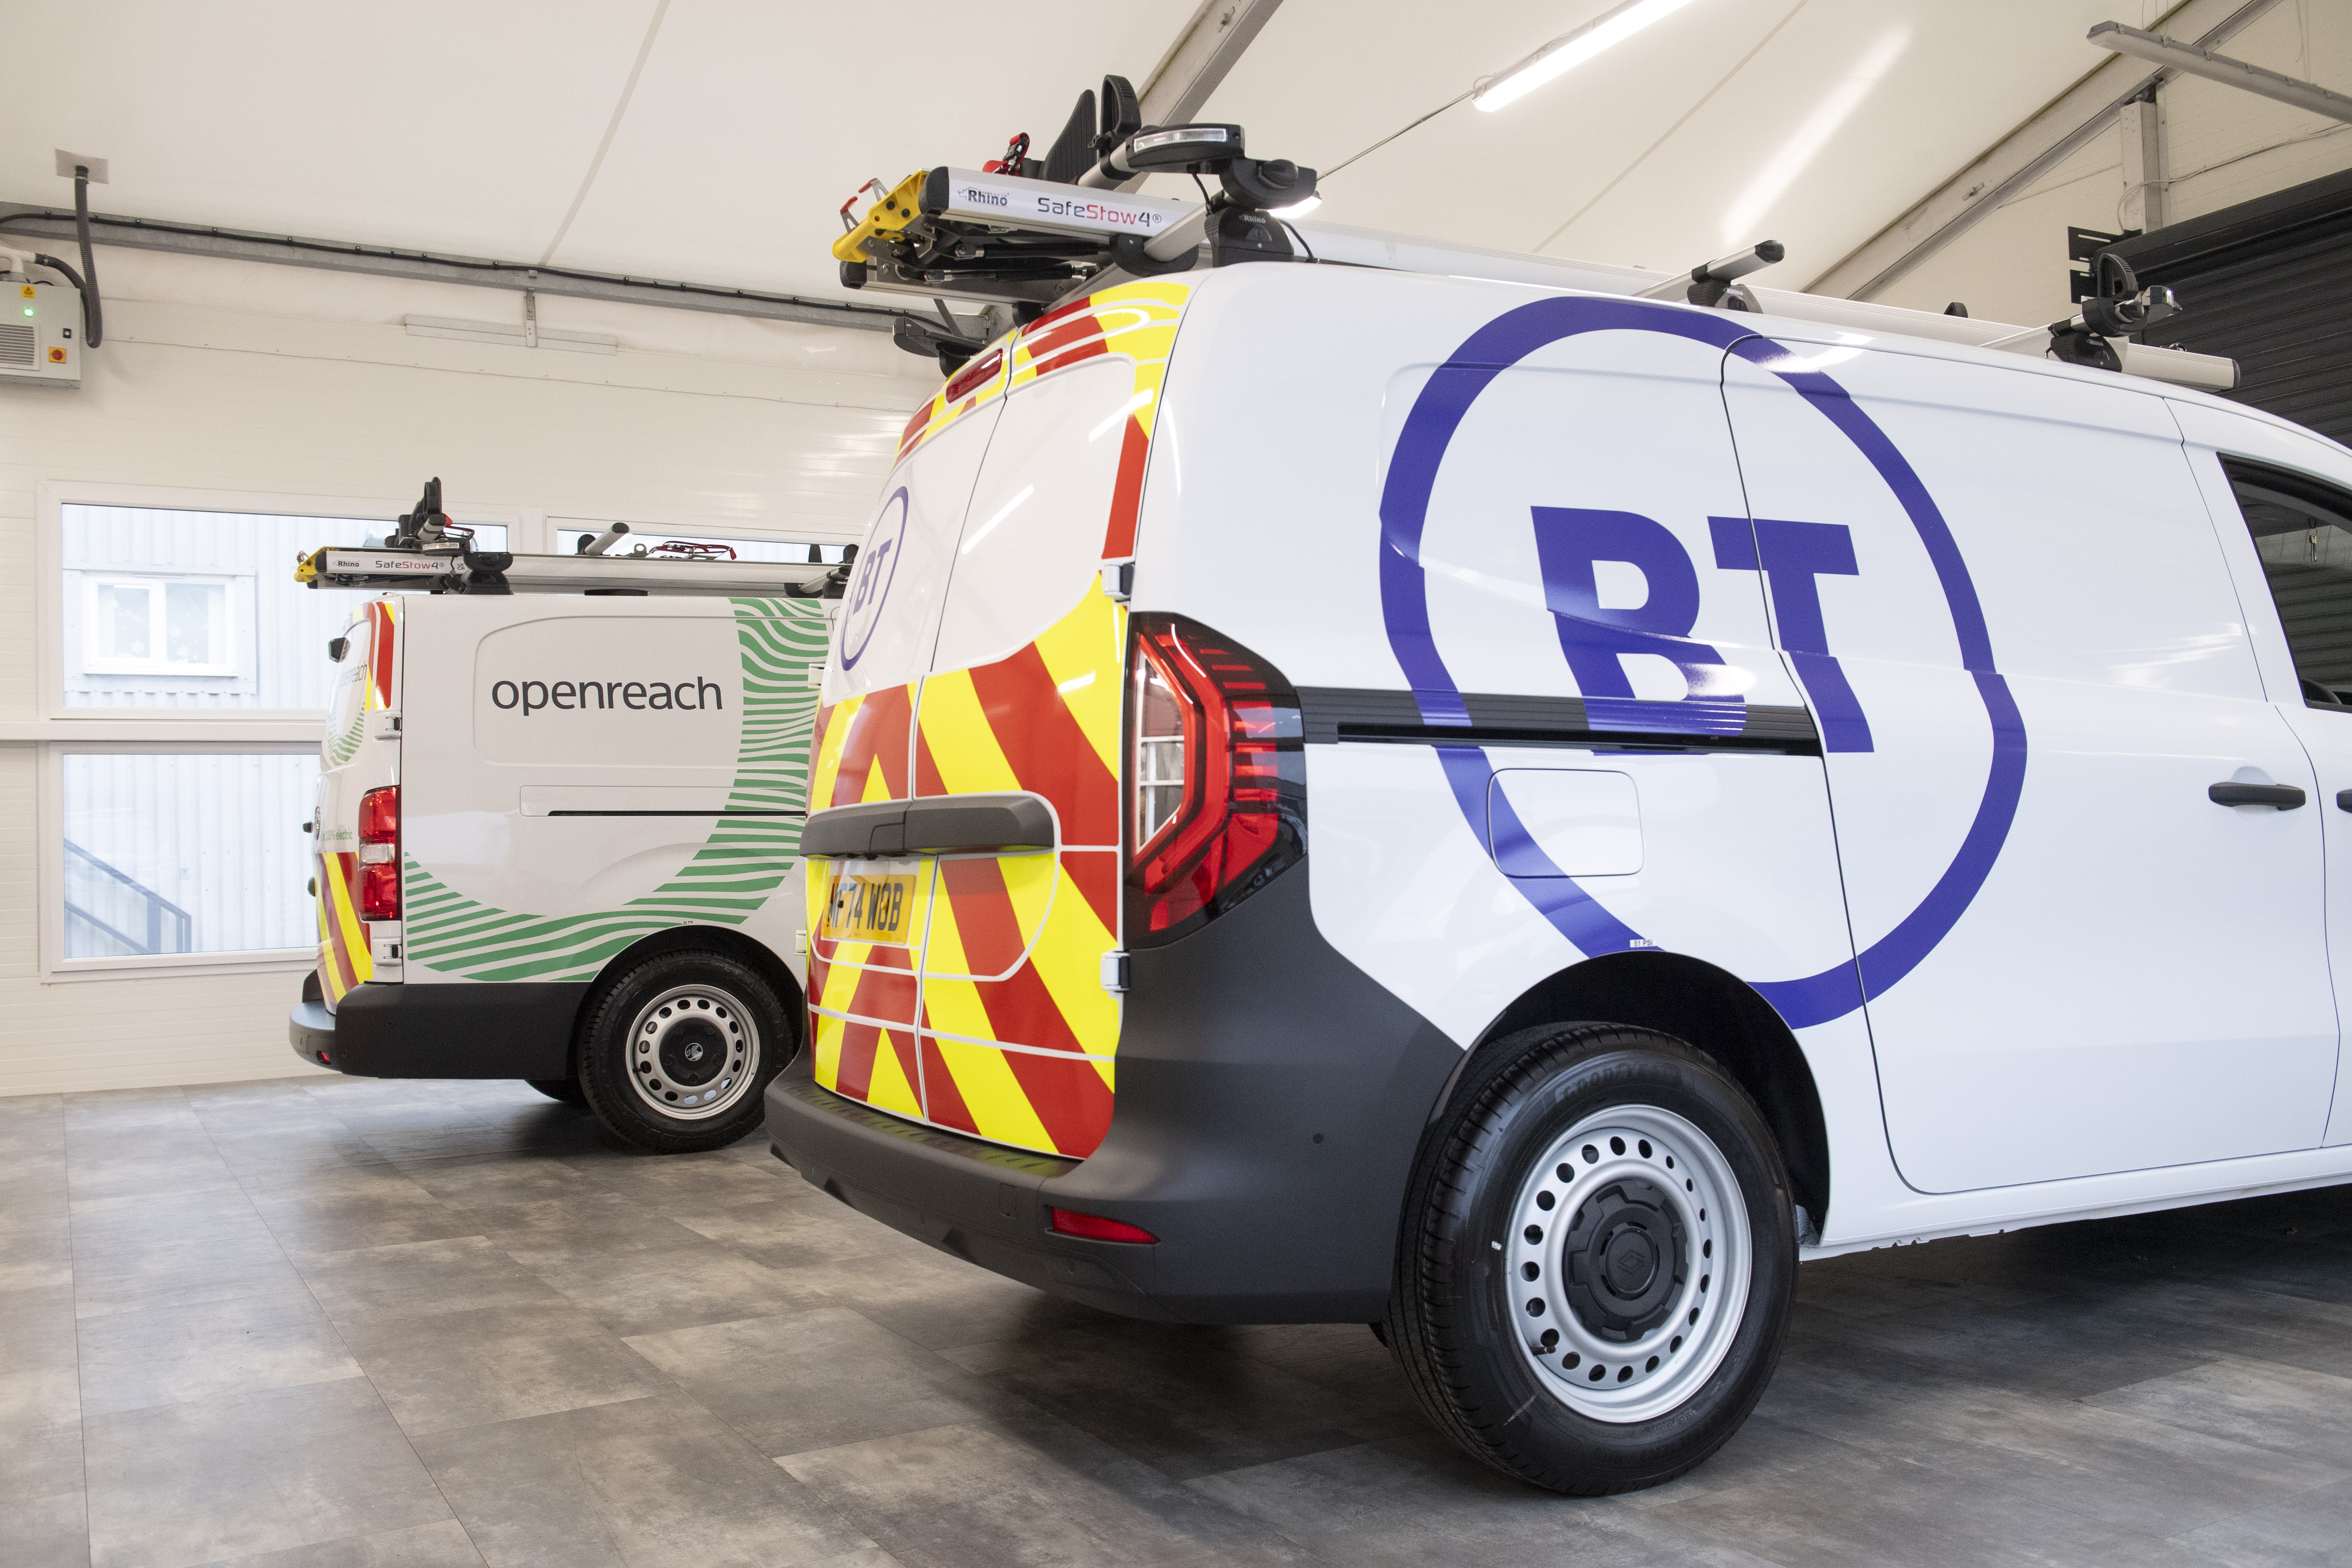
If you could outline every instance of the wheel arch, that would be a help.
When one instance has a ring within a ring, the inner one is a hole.
[[[664,952],[685,951],[718,952],[741,963],[761,976],[775,991],[783,1006],[792,1050],[784,1057],[787,1064],[800,1047],[804,1029],[804,992],[787,963],[770,947],[731,928],[688,923],[650,933],[610,958],[581,997],[575,1012],[572,1032],[575,1062],[583,1034],[598,1001],[630,968]]]
[[[1779,1144],[1798,1202],[1817,1226],[1825,1224],[1832,1194],[1830,1148],[1821,1098],[1807,1058],[1790,1026],[1760,994],[1728,972],[1687,955],[1664,952],[1622,952],[1590,959],[1556,973],[1527,990],[1498,1015],[1465,1058],[1464,1068],[1494,1042],[1524,1028],[1550,1024],[1612,1023],[1651,1028],[1684,1040],[1717,1062],[1753,1098]],[[1459,1068],[1443,1090],[1432,1117],[1442,1111],[1464,1073]]]

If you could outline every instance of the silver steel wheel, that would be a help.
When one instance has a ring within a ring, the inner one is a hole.
[[[1749,1292],[1753,1249],[1744,1201],[1729,1163],[1712,1140],[1689,1121],[1658,1107],[1621,1105],[1591,1115],[1557,1141],[1522,1183],[1512,1208],[1512,1234],[1502,1240],[1521,1350],[1549,1391],[1580,1414],[1615,1424],[1648,1420],[1675,1409],[1702,1386],[1721,1363],[1739,1328]]]
[[[638,1099],[660,1115],[674,1120],[701,1121],[725,1113],[750,1091],[758,1076],[763,1042],[751,1011],[736,996],[715,985],[691,984],[667,989],[641,1007],[629,1030],[627,1051],[628,1079]]]

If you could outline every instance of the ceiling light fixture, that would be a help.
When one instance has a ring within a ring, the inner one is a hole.
[[[1554,40],[1481,86],[1473,95],[1474,105],[1485,112],[1498,110],[1687,5],[1691,0],[1626,0],[1613,8]]]

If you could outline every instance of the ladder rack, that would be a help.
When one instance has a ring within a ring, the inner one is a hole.
[[[487,595],[524,594],[815,598],[837,595],[842,568],[831,563],[775,563],[646,556],[536,554],[391,546],[352,548],[327,546],[303,556],[296,571],[296,580],[311,587]]]

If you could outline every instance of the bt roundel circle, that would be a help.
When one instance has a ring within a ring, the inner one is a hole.
[[[850,604],[845,610],[840,636],[844,669],[854,669],[873,637],[895,575],[908,518],[909,500],[908,487],[901,486],[886,500],[866,551],[862,553]],[[876,572],[881,573],[879,584],[875,583]],[[895,508],[896,522],[889,519]]]
[[[1381,495],[1381,601],[1386,635],[1428,726],[1468,726],[1468,710],[1433,636],[1421,546],[1432,495],[1447,449],[1481,394],[1501,373],[1550,343],[1600,330],[1654,332],[1711,345],[1773,373],[1854,446],[1903,508],[1932,564],[1969,670],[1991,724],[1992,755],[1983,795],[1958,852],[1916,906],[1854,960],[1808,976],[1750,983],[1795,1028],[1832,1021],[1890,988],[1925,959],[1964,914],[2000,856],[2022,795],[2027,747],[2021,714],[1995,664],[1980,601],[1948,525],[1907,459],[1840,384],[1821,371],[1805,369],[1785,347],[1723,317],[1631,300],[1556,297],[1517,307],[1471,334],[1434,373],[1415,398],[1397,441]],[[1658,947],[1619,921],[1573,879],[1512,879],[1515,889],[1584,953]],[[1489,767],[1479,746],[1435,747],[1466,824],[1482,840]]]

